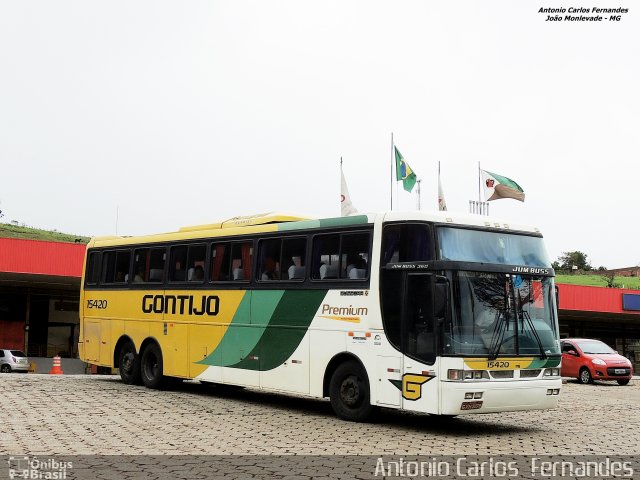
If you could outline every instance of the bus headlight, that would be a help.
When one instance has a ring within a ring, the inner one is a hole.
[[[558,368],[549,368],[544,370],[543,376],[547,377],[550,376],[560,376],[560,369]]]
[[[447,376],[448,380],[460,381],[469,380],[476,380],[489,379],[488,371],[480,370],[465,370],[449,369]]]

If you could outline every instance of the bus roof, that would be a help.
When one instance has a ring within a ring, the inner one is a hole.
[[[417,211],[401,212],[393,211],[380,213],[368,213],[341,217],[317,219],[273,212],[246,216],[240,216],[216,223],[183,227],[175,232],[170,232],[133,237],[111,236],[94,237],[88,244],[89,248],[94,247],[113,246],[218,237],[309,229],[364,225],[374,223],[377,219],[385,222],[396,221],[425,221],[462,226],[473,226],[539,234],[539,230],[534,227],[518,224],[514,224],[491,217],[462,213],[431,211],[432,212]]]

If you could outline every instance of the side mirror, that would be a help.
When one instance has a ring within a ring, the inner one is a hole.
[[[579,355],[576,350],[571,349],[566,352],[570,355],[578,357]]]

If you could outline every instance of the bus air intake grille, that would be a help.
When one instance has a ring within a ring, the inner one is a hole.
[[[513,378],[514,374],[515,373],[511,370],[499,370],[495,371],[490,371],[491,377],[495,379],[500,379]]]
[[[539,376],[542,370],[538,369],[532,369],[530,370],[521,370],[520,373],[520,378],[535,378]]]

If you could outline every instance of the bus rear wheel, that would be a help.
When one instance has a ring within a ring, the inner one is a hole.
[[[123,383],[131,385],[138,385],[142,384],[140,366],[140,359],[136,352],[135,347],[132,343],[129,342],[122,346],[119,355],[118,363],[119,367],[119,372]]]
[[[369,384],[365,370],[357,363],[353,361],[349,361],[340,365],[334,372],[331,378],[330,387],[330,401],[333,409],[339,418],[349,421],[364,421],[369,418],[374,409],[370,402],[370,395]]]
[[[161,349],[156,343],[151,343],[143,350],[140,362],[140,369],[142,380],[145,386],[149,388],[156,389],[162,388],[164,384],[163,367],[163,361]]]

